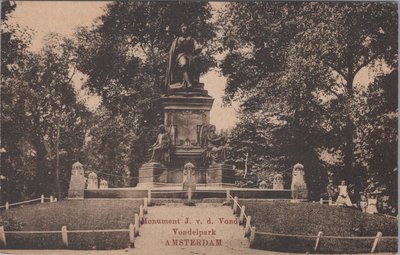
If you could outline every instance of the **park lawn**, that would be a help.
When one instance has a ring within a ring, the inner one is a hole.
[[[246,206],[246,214],[252,216],[252,223],[256,228],[256,232],[265,232],[287,234],[314,235],[310,238],[290,237],[275,237],[264,235],[257,235],[256,242],[254,247],[263,249],[279,251],[294,252],[304,252],[311,251],[314,247],[317,233],[322,230],[324,236],[375,236],[379,230],[385,236],[398,236],[398,226],[397,219],[390,218],[380,215],[373,215],[367,214],[355,209],[325,205],[321,205],[318,203],[290,203],[290,201],[279,201],[239,200],[239,204]],[[322,238],[317,252],[336,253],[370,252],[373,240],[360,240],[338,239]],[[382,239],[379,244],[376,251],[381,252],[397,252],[397,240],[386,239]]]
[[[67,230],[89,230],[112,229],[128,229],[130,223],[133,223],[135,213],[139,213],[139,206],[144,202],[141,200],[126,200],[108,199],[106,200],[78,200],[62,201],[55,203],[33,204],[10,208],[10,210],[0,212],[1,219],[6,231],[9,230],[40,230],[61,230],[61,226],[67,226]],[[69,248],[76,249],[112,249],[125,248],[129,246],[129,232],[112,232],[110,233],[68,233]],[[11,234],[6,234],[7,244],[7,248],[20,248],[51,249],[64,248],[61,237],[61,233],[43,234]]]

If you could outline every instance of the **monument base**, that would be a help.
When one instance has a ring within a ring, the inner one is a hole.
[[[139,170],[139,182],[137,186],[138,187],[151,187],[156,183],[167,183],[167,176],[168,172],[166,167],[162,164],[155,162],[150,162],[141,166]]]
[[[228,164],[222,163],[218,164],[214,163],[207,170],[207,178],[206,176],[207,181],[207,185],[211,185],[215,187],[219,186],[223,186],[230,183],[234,183],[234,173],[233,166]]]

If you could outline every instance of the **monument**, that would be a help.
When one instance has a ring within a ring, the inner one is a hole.
[[[200,72],[198,58],[202,48],[196,46],[196,41],[188,33],[188,27],[182,23],[181,34],[172,42],[169,53],[165,85],[165,93],[160,99],[162,103],[164,122],[159,128],[159,134],[154,145],[150,149],[152,155],[150,160],[139,169],[139,180],[138,187],[151,187],[174,183],[181,186],[184,180],[184,166],[190,162],[196,170],[196,180],[197,184],[220,186],[224,183],[232,183],[233,166],[226,163],[227,138],[222,135],[217,134],[215,125],[210,124],[210,112],[214,100],[204,88],[204,84],[199,81]]]

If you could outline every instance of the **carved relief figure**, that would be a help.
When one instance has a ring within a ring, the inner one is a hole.
[[[221,163],[225,161],[226,157],[226,138],[223,136],[216,134],[216,126],[211,124],[207,124],[202,126],[201,131],[200,143],[201,147],[206,149],[205,152],[205,157],[206,161],[210,161],[213,163]]]

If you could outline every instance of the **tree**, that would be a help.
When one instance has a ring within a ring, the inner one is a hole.
[[[7,22],[10,15],[16,8],[16,3],[9,1],[1,1],[1,19],[2,23],[1,30],[1,69],[2,77],[7,77],[12,75],[13,67],[14,69],[17,63],[22,57],[27,48],[31,41],[31,36],[28,30],[21,27],[17,25],[12,25]]]
[[[210,55],[212,40],[215,35],[213,26],[210,22],[211,16],[211,9],[208,3],[202,2],[139,2],[116,2],[108,5],[105,14],[100,17],[100,22],[92,27],[79,29],[76,34],[78,45],[76,50],[80,60],[77,66],[78,70],[88,76],[85,86],[92,92],[101,96],[106,118],[123,119],[123,132],[131,137],[137,137],[129,142],[130,152],[128,165],[133,176],[137,176],[136,172],[141,164],[147,159],[149,145],[154,143],[155,133],[155,127],[162,123],[162,113],[159,99],[163,92],[169,48],[174,36],[178,34],[181,23],[187,23],[194,36],[205,46],[202,57],[203,62],[202,73],[206,72],[213,63],[213,59]],[[104,137],[103,141],[112,142]],[[126,175],[123,170],[119,175]],[[110,157],[103,155],[104,159]],[[118,151],[115,155],[122,153]]]
[[[379,65],[384,62],[391,67],[395,67],[397,63],[397,8],[395,4],[383,3],[329,3],[325,4],[310,4],[308,8],[303,8],[300,17],[310,17],[309,22],[304,23],[304,32],[297,37],[295,43],[302,56],[308,56],[309,60],[315,59],[328,68],[332,74],[336,76],[337,82],[325,87],[330,91],[330,95],[337,97],[344,97],[344,110],[343,114],[346,118],[343,132],[344,138],[343,155],[344,171],[342,176],[352,179],[359,174],[354,168],[354,140],[355,132],[354,121],[351,115],[351,106],[354,99],[355,80],[358,73],[364,68],[369,68],[377,73]]]
[[[2,157],[2,169],[9,180],[5,192],[10,202],[22,197],[37,196],[41,194],[52,194],[56,192],[59,199],[65,194],[68,186],[70,166],[73,159],[78,159],[84,142],[85,126],[85,120],[89,114],[84,106],[76,100],[76,96],[71,81],[72,77],[70,72],[73,59],[71,52],[70,42],[52,33],[46,38],[46,42],[39,53],[24,52],[19,63],[12,72],[13,77],[2,80],[2,147],[6,150]],[[48,183],[55,183],[54,187]]]
[[[398,125],[398,70],[396,69],[388,74],[384,74],[377,77],[370,85],[367,90],[360,93],[360,99],[363,103],[361,107],[357,110],[355,114],[357,150],[355,156],[360,167],[366,169],[365,178],[373,178],[381,184],[386,185],[387,190],[392,202],[397,203],[397,163]]]

